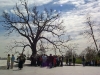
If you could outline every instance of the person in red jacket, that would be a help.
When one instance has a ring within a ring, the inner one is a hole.
[[[56,67],[56,57],[54,55],[53,60],[53,66]]]

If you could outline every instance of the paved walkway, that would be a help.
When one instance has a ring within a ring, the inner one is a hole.
[[[76,64],[76,66],[69,66],[57,67],[50,69],[46,67],[43,68],[39,67],[23,66],[25,67],[21,70],[17,70],[19,69],[16,67],[14,67],[14,69],[7,70],[5,65],[5,69],[1,69],[0,71],[0,75],[100,75],[100,67],[92,66],[86,66],[84,67],[80,64]],[[30,61],[27,61],[26,64],[30,63]]]
[[[0,70],[0,75],[100,75],[100,67],[93,67],[85,66],[87,67],[79,66],[68,66],[58,67],[50,69],[46,67],[43,68],[37,67],[23,66],[25,67],[21,70],[17,70],[19,69],[16,67],[13,68],[15,69],[5,70]]]

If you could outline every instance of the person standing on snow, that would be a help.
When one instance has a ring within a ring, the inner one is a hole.
[[[15,58],[13,54],[12,53],[11,62],[11,69],[13,69],[14,62]]]
[[[10,54],[8,54],[7,61],[7,69],[11,68],[10,67]]]

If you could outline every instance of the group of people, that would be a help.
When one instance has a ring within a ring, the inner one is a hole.
[[[11,58],[9,53],[8,55],[7,60],[7,69],[9,69],[11,67],[12,70],[13,68],[15,58],[13,54],[12,53],[12,57]]]
[[[41,55],[39,55],[33,56],[32,54],[30,58],[31,62],[31,66],[35,66],[46,67],[46,66],[50,68],[59,66],[63,66],[64,55],[63,57],[63,55],[61,56],[57,55],[59,56],[50,54],[49,56],[45,54]],[[26,56],[22,54],[19,54],[21,55],[17,57],[18,68],[21,69],[23,68],[23,64],[25,63],[26,57],[25,59]],[[8,55],[7,60],[7,68],[8,70],[11,66],[11,69],[13,69],[13,67],[15,59],[14,55],[12,53],[12,57],[11,58],[9,53]],[[68,66],[68,62],[70,66],[72,62],[72,59],[69,58],[68,60],[68,57],[66,57],[66,63]],[[73,57],[73,65],[75,65],[75,61],[76,61],[75,57]]]
[[[41,55],[34,55],[36,56],[31,55],[30,59],[31,61],[31,66],[37,66],[46,67],[46,66],[50,68],[59,66],[63,66],[63,62],[64,58],[62,54],[62,56],[59,56],[50,54],[49,56],[45,54]],[[21,55],[17,57],[18,68],[21,70],[23,67],[24,62],[25,64],[26,56],[22,54],[21,54],[19,54]],[[13,69],[14,61],[15,63],[15,58],[13,54],[12,55],[10,58],[10,54],[8,54],[7,61],[7,69],[11,69],[9,68]],[[90,65],[90,66],[97,65],[98,65],[98,62],[94,61],[93,60],[89,62],[90,61],[86,61],[84,55],[82,58],[82,62],[83,66]],[[71,58],[70,59],[67,55],[65,58],[66,64],[70,66],[73,62],[74,67],[75,66],[76,58],[74,56]],[[99,60],[99,64],[100,66],[100,62]]]
[[[70,65],[69,66],[73,63],[74,67],[75,65],[76,59],[74,55],[72,58],[67,56],[65,57],[62,55],[62,56],[57,55],[59,56],[50,54],[49,56],[45,54],[44,54],[42,55],[33,56],[33,54],[30,58],[32,67],[33,66],[39,66],[43,67],[47,66],[51,68],[51,67],[62,66],[63,66],[63,64],[64,58],[65,58],[66,64],[66,65]]]
[[[7,69],[11,69],[9,68],[13,69],[14,61],[15,63],[15,58],[13,54],[12,53],[12,57],[11,58],[9,53],[8,55],[7,60]],[[19,54],[21,55],[17,57],[18,68],[21,70],[23,67],[24,62],[25,64],[25,55],[21,54]]]
[[[30,58],[31,62],[31,66],[39,66],[43,67],[47,66],[51,68],[54,67],[59,66],[63,66],[63,56],[58,56],[54,55],[54,57],[51,53],[49,56],[45,54],[41,55],[33,56],[32,54]]]
[[[41,55],[33,56],[33,54],[30,58],[32,67],[33,66],[38,66],[45,67],[46,66],[50,68],[58,66],[63,66],[63,56],[58,56],[50,54],[49,56],[45,54]]]
[[[94,59],[90,60],[86,60],[86,59],[83,55],[82,60],[83,67],[84,66],[100,66],[100,60],[98,59],[99,60]]]
[[[76,59],[74,55],[72,58],[67,56],[66,57],[66,65],[67,65],[71,66],[72,62],[74,67],[75,65]]]

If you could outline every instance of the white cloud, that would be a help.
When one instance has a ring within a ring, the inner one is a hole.
[[[66,26],[66,28],[67,32],[78,31],[82,30],[84,20],[84,16],[82,15],[76,15],[72,13],[69,14],[65,13],[62,18],[64,21],[64,26]]]
[[[76,0],[78,1],[74,0],[72,0],[74,1],[70,2],[76,6],[79,6],[85,4],[84,0]]]
[[[60,0],[53,3],[56,4],[60,4],[60,5],[68,3],[71,4],[75,4],[73,5],[77,6],[81,5],[85,3],[84,0]]]
[[[35,4],[39,6],[40,5],[46,4],[52,1],[53,0],[28,0],[28,3],[31,4]]]
[[[15,3],[20,4],[20,1],[18,0],[0,0],[0,10],[2,11],[7,9],[12,8],[16,5],[17,4]],[[30,4],[38,6],[45,4],[46,4],[52,1],[53,0],[44,0],[46,1],[42,0],[26,0],[28,1],[28,5],[32,5]],[[2,12],[0,12],[0,14],[1,16]]]
[[[15,3],[19,0],[14,1],[16,0],[0,0],[0,7],[5,7],[15,5]]]
[[[82,23],[86,21],[86,17],[89,12],[90,16],[91,14],[92,20],[95,20],[99,22],[100,18],[100,0],[94,1],[96,0],[88,0],[89,2],[85,4],[85,1],[83,0],[59,0],[56,2],[54,2],[54,4],[58,4],[62,5],[66,3],[68,3],[72,4],[76,6],[76,8],[72,10],[64,12],[63,11],[59,11],[63,14],[62,15],[61,19],[65,20],[64,21],[64,26],[66,26],[67,33],[69,34],[69,33],[71,34],[73,39],[76,39],[71,42],[74,42],[79,44],[79,48],[78,49],[80,52],[86,48],[88,43],[88,45],[91,45],[92,40],[91,42],[88,42],[88,39],[83,39],[85,38],[77,34],[79,33],[83,30],[86,30],[84,29],[83,29],[85,25],[85,24]],[[48,3],[52,1],[53,0],[45,0],[47,1],[41,0],[28,0],[29,2],[29,4],[36,3],[38,5],[40,5]],[[3,1],[7,1],[5,2],[9,1],[7,2],[10,3],[12,2],[9,0],[2,0],[0,2]],[[4,2],[2,2],[1,5],[6,6],[4,5],[8,5],[10,4],[4,4]],[[95,35],[96,37],[97,39],[98,37],[97,31]],[[10,5],[13,5],[15,4],[14,0],[11,1],[13,1],[12,4]],[[5,41],[1,41],[4,42],[3,44],[7,42]],[[46,34],[49,35],[49,33]],[[16,39],[18,40],[17,37]],[[1,38],[0,40],[2,40]],[[13,3],[14,1],[14,4]]]
[[[70,0],[60,0],[56,2],[53,3],[56,4],[64,4],[68,2]]]
[[[90,14],[92,20],[94,21],[98,21],[100,23],[99,21],[100,17],[100,1],[98,0],[99,1],[94,1],[84,4],[84,2],[83,0],[83,4],[80,5],[81,2],[78,2],[79,1],[74,2],[76,0],[73,0],[72,4],[73,3],[73,4],[76,3],[75,6],[77,4],[77,8],[74,9],[67,12],[63,12],[62,15],[62,19],[64,19],[64,25],[66,26],[67,34],[70,34],[74,40],[71,42],[75,43],[74,42],[79,44],[79,48],[78,49],[80,53],[85,48],[87,48],[85,47],[92,45],[90,44],[94,42],[93,41],[91,38],[89,43],[89,39],[88,38],[84,38],[84,36],[80,36],[79,34],[80,32],[86,30],[84,28],[86,24],[83,22],[87,22],[86,21],[87,14]],[[94,32],[95,34],[96,39],[100,38],[98,36],[98,35],[97,31]],[[79,4],[78,6],[77,2],[79,3]],[[86,44],[87,42],[88,44],[89,45]],[[94,48],[94,45],[93,46]]]
[[[89,14],[91,15],[91,19],[92,17],[94,21],[95,19],[98,20],[99,20],[100,16],[100,7],[99,3],[100,1],[96,2],[93,2],[78,6],[78,8],[67,12],[63,12],[62,15],[62,19],[64,19],[64,24],[65,22],[64,26],[65,25],[67,29],[69,28],[72,32],[72,30],[78,31],[82,30],[79,28],[83,28],[81,27],[85,25],[82,24],[86,21],[86,17],[88,13]],[[72,0],[74,1],[76,0]]]
[[[11,6],[15,5],[16,3],[20,3],[19,0],[0,0],[0,7],[4,7]],[[52,1],[53,0],[44,0],[46,1],[42,0],[27,0],[29,5],[32,4],[41,5],[46,4]]]

